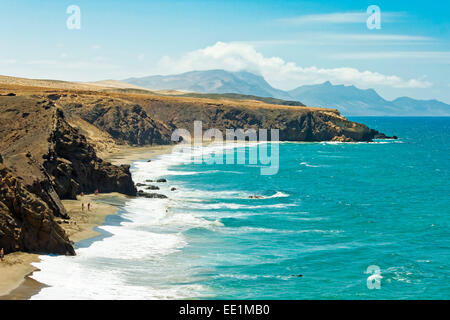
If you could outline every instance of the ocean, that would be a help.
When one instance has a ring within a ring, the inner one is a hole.
[[[387,134],[399,136],[399,140],[384,140],[373,143],[279,143],[279,169],[276,175],[261,175],[261,164],[213,164],[191,162],[188,154],[176,152],[159,156],[150,162],[138,161],[132,164],[133,180],[143,183],[149,179],[166,178],[168,183],[155,183],[169,199],[153,199],[139,198],[124,200],[114,198],[103,200],[120,206],[119,214],[107,218],[105,225],[97,228],[103,235],[77,244],[77,257],[41,256],[42,262],[34,264],[42,270],[34,273],[33,278],[47,285],[31,299],[450,299],[450,293],[450,164],[450,118],[431,118],[357,117],[350,120],[358,121]],[[246,154],[267,144],[239,144],[229,147],[237,153]],[[213,145],[203,149],[207,159],[211,152],[220,152],[221,146]]]

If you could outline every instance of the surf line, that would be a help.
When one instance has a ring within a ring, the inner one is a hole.
[[[193,306],[189,306],[187,303],[185,307],[180,307],[179,314],[182,315],[205,315],[209,318],[211,315],[214,309],[214,307],[204,307],[196,306],[198,307]]]

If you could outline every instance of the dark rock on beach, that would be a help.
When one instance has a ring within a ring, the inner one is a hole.
[[[168,181],[166,179],[162,178],[160,179],[159,179],[155,182],[161,183],[165,183]]]
[[[162,194],[154,193],[147,193],[140,190],[138,193],[138,196],[148,198],[155,198],[164,199],[168,198],[168,197]]]
[[[161,189],[157,186],[151,185],[146,188],[148,190],[157,190]]]

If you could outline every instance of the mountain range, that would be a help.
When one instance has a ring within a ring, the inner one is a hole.
[[[334,85],[328,81],[321,84],[301,86],[292,90],[286,91],[274,88],[261,76],[246,71],[232,72],[221,70],[209,70],[207,71],[193,71],[180,74],[163,76],[159,75],[139,78],[130,78],[122,81],[130,84],[154,90],[172,90],[203,93],[225,94],[232,93],[273,98],[292,101],[298,101],[308,106],[333,108],[338,109],[344,116],[450,116],[450,105],[436,100],[418,100],[407,97],[401,97],[391,101],[383,98],[373,89],[360,89],[352,85]]]

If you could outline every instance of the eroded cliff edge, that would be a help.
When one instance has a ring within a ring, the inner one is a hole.
[[[76,128],[71,127],[65,118],[64,112],[56,106],[51,99],[40,96],[14,96],[0,98],[0,153],[2,157],[0,181],[1,192],[0,199],[0,247],[5,248],[6,252],[19,251],[65,254],[74,254],[72,244],[61,227],[55,222],[56,218],[70,219],[60,199],[73,199],[81,192],[88,193],[98,189],[102,192],[119,192],[129,195],[135,195],[136,191],[128,166],[115,166],[97,157],[94,148]]]
[[[270,105],[256,101],[238,101],[167,97],[162,97],[140,94],[111,94],[107,95],[91,94],[82,94],[70,97],[66,95],[60,96],[58,102],[70,116],[79,117],[86,121],[107,132],[115,139],[121,142],[136,145],[161,144],[171,144],[171,134],[176,127],[186,129],[193,134],[194,121],[202,121],[203,130],[217,129],[223,132],[227,129],[279,129],[280,141],[339,141],[348,142],[371,141],[376,138],[390,138],[385,135],[362,124],[350,121],[344,117],[336,110],[332,109],[291,106]]]

